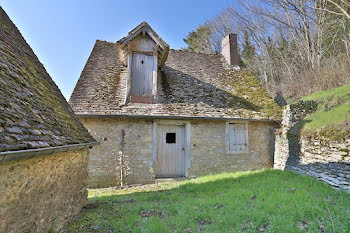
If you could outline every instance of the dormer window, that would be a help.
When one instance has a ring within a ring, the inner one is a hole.
[[[157,74],[158,68],[164,64],[167,58],[169,47],[153,30],[147,23],[144,22],[130,32],[128,36],[117,42],[120,58],[120,59],[128,68],[128,75],[126,87],[125,104],[130,103],[138,103],[149,104],[156,103],[157,99]]]

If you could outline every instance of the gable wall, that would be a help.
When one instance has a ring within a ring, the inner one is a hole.
[[[144,119],[110,118],[97,117],[95,118],[81,117],[80,119],[91,134],[98,141],[102,141],[101,145],[93,148],[90,153],[89,172],[89,185],[92,187],[106,187],[120,184],[119,152],[121,147],[120,143],[122,140],[122,130],[126,131],[124,139],[125,144],[124,151],[125,160],[128,164],[128,173],[125,178],[126,183],[130,184],[137,183],[152,183],[156,180],[153,166],[152,141],[152,135],[153,121]],[[194,177],[202,175],[224,172],[231,172],[272,167],[274,150],[274,136],[273,132],[275,125],[270,123],[254,122],[249,122],[248,126],[249,146],[249,153],[245,154],[226,154],[225,133],[226,121],[202,120],[190,120],[190,167],[188,171],[188,177]],[[158,123],[163,120],[157,120]]]
[[[122,129],[125,133],[124,140],[124,153],[125,161],[128,165],[129,169],[125,172],[130,174],[125,176],[127,183],[150,183],[154,182],[154,178],[152,166],[153,161],[152,152],[152,121],[136,119],[98,118],[79,118],[88,129],[93,137],[102,144],[95,146],[90,150],[90,154],[88,170],[88,185],[91,187],[104,187],[120,185],[120,155],[122,138]]]
[[[150,52],[154,52],[155,50],[156,43],[146,34],[144,38],[142,35],[143,34],[140,34],[128,44],[128,50],[131,51],[135,51]]]
[[[47,232],[52,229],[58,232],[67,221],[75,215],[80,212],[81,208],[88,203],[86,185],[87,181],[88,149],[77,150],[77,151],[61,153],[16,161],[9,161],[0,164],[0,232]]]

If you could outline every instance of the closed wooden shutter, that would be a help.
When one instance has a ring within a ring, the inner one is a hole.
[[[228,131],[229,140],[228,138],[229,147],[229,151],[233,152],[234,153],[241,153],[246,151],[247,149],[247,136],[246,138],[247,133],[246,124],[244,123],[229,123],[228,127],[229,133]]]

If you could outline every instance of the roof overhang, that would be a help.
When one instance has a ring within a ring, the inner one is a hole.
[[[103,117],[110,118],[108,117],[115,118],[125,118],[146,119],[162,119],[183,120],[229,120],[227,121],[234,120],[240,120],[245,121],[260,122],[273,123],[280,124],[282,120],[270,119],[258,119],[242,118],[222,117],[218,117],[198,116],[171,116],[157,115],[153,116],[145,115],[134,115],[114,114],[76,114],[77,117],[94,117],[98,118],[99,117]]]
[[[164,64],[167,59],[169,51],[169,45],[151,28],[147,22],[142,22],[142,23],[129,32],[127,36],[117,41],[117,46],[121,56],[120,57],[121,61],[125,64],[126,64],[127,55],[130,51],[128,49],[128,43],[134,39],[140,34],[145,34],[146,32],[148,36],[156,43],[157,47],[158,65],[159,63],[159,66],[165,65]]]
[[[50,154],[62,153],[79,150],[87,148],[91,148],[96,145],[100,145],[100,142],[92,142],[88,143],[84,143],[67,145],[43,148],[31,149],[14,151],[10,151],[0,152],[0,164],[7,161],[26,159],[28,159],[39,156],[52,155]]]

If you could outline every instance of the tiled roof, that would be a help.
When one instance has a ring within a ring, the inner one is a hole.
[[[5,151],[9,151],[42,148],[82,143],[93,142],[94,140],[75,115],[57,87],[16,27],[8,17],[4,10],[0,6],[0,152]]]
[[[269,95],[256,78],[247,71],[233,71],[227,66],[222,54],[208,54],[196,53],[178,50],[170,50],[167,61],[158,74],[158,104],[149,104],[129,103],[124,106],[127,72],[127,67],[123,66],[119,60],[117,47],[115,43],[101,41],[97,41],[84,68],[72,94],[69,102],[76,114],[87,115],[111,115],[156,116],[197,117],[233,118],[257,119],[264,120],[268,119],[279,120],[281,116],[281,109]]]

